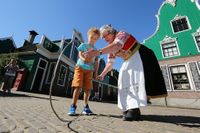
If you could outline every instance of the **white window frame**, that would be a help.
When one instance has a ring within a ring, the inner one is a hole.
[[[191,26],[189,20],[187,16],[181,16],[177,15],[174,17],[175,18],[171,20],[170,23],[173,34],[176,34],[190,30],[191,30]],[[188,29],[176,32],[174,30],[172,23],[174,21],[176,21],[183,18],[186,18],[188,26]]]
[[[164,58],[168,58],[180,56],[180,53],[179,48],[177,43],[177,39],[176,38],[172,38],[168,36],[164,36],[166,37],[161,41],[160,42],[160,46],[162,53],[162,57]],[[168,56],[166,57],[164,56],[163,45],[170,43],[171,43],[174,42],[176,46],[178,53],[177,55],[173,56]]]
[[[44,70],[44,71],[41,81],[39,88],[38,88],[40,92],[42,90],[42,86],[44,81],[44,79],[46,72],[47,69],[46,69],[48,65],[48,61],[42,58],[39,58],[39,59],[36,69],[33,79],[30,90],[31,90],[33,89],[33,85],[35,81],[36,75],[38,71],[38,69],[40,69]],[[45,62],[46,62],[45,68],[39,66],[41,61],[41,60]]]
[[[188,91],[186,92],[190,91],[194,91],[194,89],[192,84],[191,75],[189,70],[189,66],[185,64],[177,64],[173,65],[169,65],[169,77],[171,81],[172,91],[178,91],[176,92],[183,91]],[[185,66],[186,72],[187,74],[190,87],[190,89],[188,90],[175,90],[174,87],[172,76],[171,67],[176,67],[177,66]]]

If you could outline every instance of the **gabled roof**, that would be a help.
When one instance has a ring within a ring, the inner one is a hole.
[[[7,37],[3,38],[0,38],[0,53],[8,53],[12,52],[16,49],[16,45],[12,37]]]
[[[150,35],[150,36],[143,40],[142,44],[144,44],[146,40],[147,40],[154,36],[158,31],[160,27],[160,17],[159,19],[161,10],[165,5],[169,4],[173,7],[175,8],[176,6],[176,2],[179,0],[165,0],[165,2],[164,0],[162,4],[161,4],[157,14],[155,16],[157,20],[157,25],[156,29],[153,34]],[[198,1],[199,0],[189,0],[193,3],[195,3],[196,7],[200,10],[200,5]]]
[[[9,40],[11,40],[13,43],[13,45],[16,49],[17,47],[12,36],[8,37],[0,38],[0,41]]]

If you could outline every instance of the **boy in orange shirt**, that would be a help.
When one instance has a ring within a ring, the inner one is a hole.
[[[88,103],[90,94],[90,92],[93,86],[92,83],[93,73],[94,71],[94,76],[95,78],[98,74],[98,57],[86,58],[84,57],[83,53],[90,50],[97,49],[93,46],[100,37],[100,32],[98,28],[90,28],[88,31],[87,36],[88,34],[88,43],[82,43],[78,48],[79,54],[79,58],[76,64],[75,71],[72,83],[72,88],[74,89],[72,103],[69,109],[68,115],[72,116],[75,115],[76,115],[76,108],[77,103],[80,93],[81,89],[85,90],[84,91],[84,103],[85,105],[82,114],[89,115],[94,113],[90,110]]]

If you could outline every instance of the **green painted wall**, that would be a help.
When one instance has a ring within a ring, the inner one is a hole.
[[[30,86],[32,82],[35,71],[36,65],[37,64],[36,61],[38,62],[38,59],[36,54],[32,54],[34,55],[25,55],[20,57],[21,62],[22,64],[20,65],[27,69],[26,76],[24,77],[26,77],[24,81],[23,88],[25,91],[30,91]]]
[[[197,31],[197,30],[200,26],[200,11],[197,7],[195,3],[196,2],[191,2],[191,0],[178,0],[176,1],[176,5],[174,8],[171,4],[167,3],[162,6],[160,10],[160,14],[158,17],[160,24],[157,32],[152,36],[146,40],[144,41],[144,45],[145,45],[150,48],[154,51],[158,59],[159,60],[163,60],[163,59],[160,42],[164,39],[166,35],[172,38],[177,38],[177,43],[179,48],[180,56],[172,57],[170,58],[174,58],[188,56],[188,53],[191,53],[193,55],[199,54],[192,34]],[[188,17],[189,23],[191,27],[189,30],[176,33],[173,33],[173,30],[171,26],[171,22],[170,21],[174,19],[176,15],[180,16],[184,16]]]

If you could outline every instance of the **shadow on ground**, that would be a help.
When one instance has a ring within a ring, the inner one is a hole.
[[[166,115],[168,116],[160,115],[142,115],[141,117],[141,121],[150,121],[154,122],[169,123],[178,125],[182,126],[191,127],[191,128],[193,127],[200,128],[200,117],[190,116],[174,116]],[[118,115],[102,114],[96,114],[96,116],[101,117],[115,118],[122,119],[122,115]]]
[[[166,115],[168,116],[164,115],[166,116],[158,115],[142,115],[141,120],[146,121],[152,121],[157,122],[170,123],[183,126],[190,127],[192,128],[193,127],[199,128],[200,126],[200,117],[188,116],[174,116]]]
[[[200,117],[186,116],[170,116],[154,115],[143,115],[142,114],[140,122],[141,121],[145,121],[156,122],[165,123],[169,123],[182,126],[186,127],[195,128],[199,128],[200,126]],[[118,115],[104,114],[95,114],[92,116],[97,116],[97,118],[99,117],[116,118],[122,120],[122,115]],[[76,116],[76,119],[73,120],[69,122],[68,123],[68,128],[72,131],[76,133],[78,133],[78,131],[77,131],[71,127],[71,124],[79,117],[81,117],[81,115]],[[128,121],[131,122],[135,122],[133,121]]]

